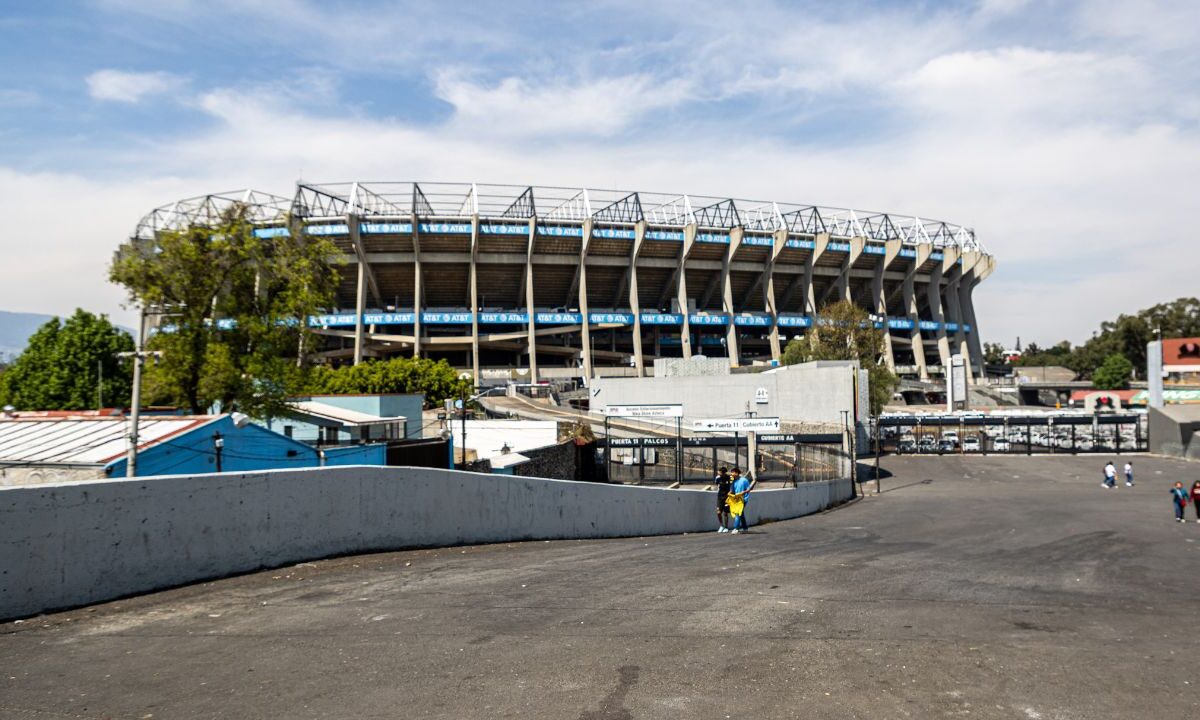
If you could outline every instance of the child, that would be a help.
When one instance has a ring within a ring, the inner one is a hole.
[[[1193,506],[1197,516],[1197,523],[1200,523],[1200,480],[1196,480],[1191,488],[1191,495]]]
[[[1182,482],[1177,481],[1174,486],[1170,491],[1175,511],[1176,520],[1181,523],[1186,522],[1184,515],[1184,509],[1188,501],[1189,494],[1184,488]]]
[[[1116,487],[1116,470],[1114,464],[1109,460],[1104,469],[1104,480],[1102,485],[1107,489]]]
[[[1134,485],[1133,474],[1133,469],[1131,461],[1127,461],[1124,467],[1125,483],[1127,487],[1131,487]]]

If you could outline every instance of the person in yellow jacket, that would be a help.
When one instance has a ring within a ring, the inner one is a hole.
[[[742,475],[740,468],[735,467],[731,472],[733,483],[726,500],[730,515],[733,519],[733,534],[748,531],[748,523],[746,517],[746,508],[750,493],[753,487],[754,483]]]

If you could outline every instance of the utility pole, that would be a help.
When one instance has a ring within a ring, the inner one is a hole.
[[[222,472],[222,453],[224,445],[224,439],[219,431],[214,431],[213,436],[213,443],[215,456],[216,472],[218,473]]]
[[[97,410],[103,410],[103,372],[102,359],[98,358],[97,363],[98,382],[97,389]]]
[[[129,447],[127,459],[126,477],[135,477],[137,472],[137,460],[139,437],[142,368],[146,357],[161,357],[161,351],[145,351],[146,307],[140,308],[138,330],[135,351],[117,353],[118,358],[132,358],[134,362],[130,418]]]

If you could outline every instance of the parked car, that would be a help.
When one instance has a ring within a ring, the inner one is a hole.
[[[994,452],[1009,452],[1011,449],[1011,444],[1007,437],[999,437],[994,440],[993,445]]]
[[[981,448],[980,439],[974,436],[970,436],[963,439],[962,446],[964,452],[979,452]]]
[[[898,445],[898,451],[901,453],[915,453],[917,450],[917,443],[912,439],[902,439]]]
[[[956,449],[956,442],[952,440],[942,439],[937,445],[938,452],[954,452]]]
[[[924,437],[918,443],[918,450],[921,452],[935,452],[937,449],[937,443],[935,439],[931,437]]]

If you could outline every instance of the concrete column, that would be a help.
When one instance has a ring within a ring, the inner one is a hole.
[[[805,314],[814,317],[818,311],[816,304],[815,291],[813,283],[814,271],[814,266],[816,262],[826,251],[830,238],[829,233],[817,233],[814,238],[814,247],[806,262],[802,289],[805,297]]]
[[[975,250],[979,254],[972,270],[971,282],[964,285],[962,292],[962,305],[965,319],[971,326],[971,332],[967,334],[967,341],[971,351],[971,357],[978,366],[979,374],[983,375],[984,359],[981,336],[979,330],[973,305],[973,289],[994,270],[994,258]]]
[[[734,255],[740,246],[744,231],[742,227],[730,229],[729,238],[729,244],[723,260],[722,267],[723,311],[728,315],[728,322],[726,331],[727,349],[728,356],[732,367],[738,367],[740,363],[737,338],[737,328],[734,322],[735,309],[732,290],[730,267]]]
[[[536,219],[531,217],[529,221],[529,232],[527,246],[525,276],[525,285],[526,307],[528,315],[527,330],[527,340],[529,356],[530,383],[538,383],[538,375],[535,320],[534,282],[532,258],[536,231]]]
[[[413,358],[420,357],[421,351],[421,346],[423,299],[423,276],[420,255],[420,243],[419,220],[414,211],[412,222],[412,235],[414,254],[414,295]]]
[[[647,223],[643,220],[638,222],[635,226],[635,238],[630,263],[630,281],[628,291],[628,300],[633,316],[633,345],[636,376],[641,377],[645,376],[640,313],[640,300],[638,292],[638,274],[637,263],[644,240]]]
[[[479,307],[477,285],[477,262],[478,248],[479,218],[477,213],[472,218],[471,244],[469,274],[469,301],[472,315],[471,334],[472,371],[477,386],[480,381]]]
[[[950,362],[949,344],[944,326],[946,319],[942,307],[942,282],[945,265],[945,260],[940,264],[936,265],[930,275],[926,290],[932,320],[939,325],[935,335],[941,364],[944,372]],[[943,250],[943,257],[948,252],[947,250]]]
[[[785,247],[788,236],[787,228],[774,232],[772,251],[767,262],[765,290],[765,310],[771,315],[772,323],[769,338],[769,343],[772,359],[777,361],[781,359],[782,351],[779,333],[778,314],[775,295],[774,268],[777,258]]]
[[[916,300],[915,287],[915,277],[917,269],[927,260],[932,250],[931,246],[923,244],[916,247],[916,257],[911,268],[906,274],[902,287],[905,305],[909,319],[913,326],[910,331],[910,341],[915,363],[921,380],[928,380],[929,376],[924,349],[923,335],[920,326],[919,308]]]
[[[696,224],[690,224],[684,227],[684,244],[681,255],[677,287],[677,303],[682,314],[682,320],[680,334],[682,355],[683,359],[690,359],[692,355],[688,301],[688,296],[686,280],[686,262],[695,244],[697,229]]]
[[[899,254],[902,244],[901,239],[893,239],[885,242],[885,254],[878,257],[874,275],[872,289],[875,312],[885,318],[884,326],[885,361],[889,370],[895,371],[895,363],[890,330],[887,324],[888,311],[887,306],[887,298],[884,286],[884,274]]]
[[[847,301],[853,301],[850,280],[851,268],[864,251],[866,243],[866,239],[862,237],[849,238],[850,252],[845,257],[842,264],[842,268],[837,280],[840,300]]]
[[[581,314],[581,329],[582,351],[584,363],[584,375],[586,380],[590,382],[594,375],[593,361],[591,353],[589,313],[587,295],[587,258],[592,232],[593,221],[589,217],[583,224],[581,243],[579,284],[578,291],[578,307]]]
[[[356,309],[354,344],[354,355],[353,362],[356,366],[362,361],[363,355],[364,331],[363,315],[365,311],[366,287],[366,265],[360,260],[357,264]]]

